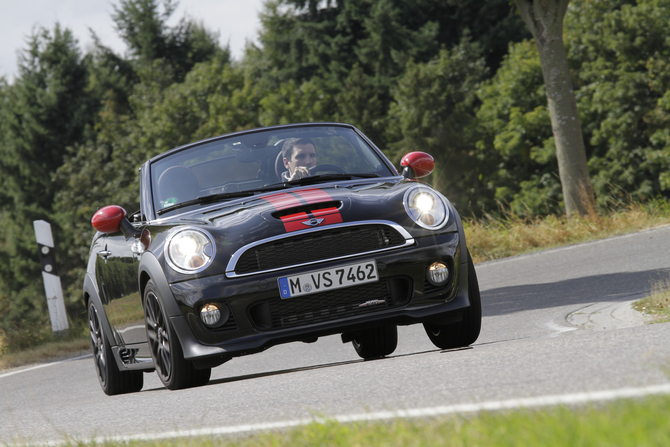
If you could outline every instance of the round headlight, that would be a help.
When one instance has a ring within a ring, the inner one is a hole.
[[[193,228],[182,228],[170,236],[166,245],[166,257],[169,265],[175,270],[181,273],[192,274],[203,270],[210,264],[214,257],[215,253],[215,245],[211,236],[204,230]]]
[[[427,229],[437,229],[443,226],[447,222],[449,215],[448,209],[444,201],[438,193],[426,187],[419,186],[408,190],[405,194],[404,201],[405,208],[410,217],[420,226]]]

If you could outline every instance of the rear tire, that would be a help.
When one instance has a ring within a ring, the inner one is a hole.
[[[444,325],[429,323],[424,323],[424,327],[427,334],[434,345],[441,349],[454,349],[468,346],[475,342],[480,334],[482,314],[481,313],[481,298],[476,274],[473,261],[468,251],[467,255],[468,263],[468,293],[470,301],[470,306],[464,310],[462,320],[456,323]]]
[[[397,348],[397,326],[393,325],[386,325],[363,330],[356,333],[353,338],[352,343],[358,355],[365,360],[380,358],[391,354]]]
[[[103,330],[98,313],[92,300],[88,303],[89,329],[93,357],[98,379],[102,389],[108,396],[135,392],[139,392],[143,386],[143,375],[142,371],[119,371],[108,340]]]
[[[197,370],[192,362],[184,359],[182,348],[175,332],[161,304],[157,288],[151,280],[146,284],[143,303],[145,316],[145,323],[149,345],[156,372],[159,378],[166,388],[174,390],[205,385],[209,381],[211,374],[211,368]]]

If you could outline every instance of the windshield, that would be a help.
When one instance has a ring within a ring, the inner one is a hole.
[[[320,126],[306,126],[261,131],[207,142],[170,154],[151,163],[151,183],[154,208],[159,214],[188,205],[196,205],[210,200],[198,200],[214,196],[221,199],[238,197],[270,189],[274,186],[287,187],[307,183],[313,184],[322,181],[343,180],[361,177],[395,176],[373,149],[351,129],[344,127]]]

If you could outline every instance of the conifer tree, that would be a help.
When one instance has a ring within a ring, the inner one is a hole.
[[[13,84],[5,89],[4,100],[1,107],[0,176],[0,240],[4,241],[0,249],[0,286],[9,304],[8,312],[2,314],[0,324],[9,333],[17,334],[20,327],[24,341],[40,335],[35,330],[48,320],[42,283],[38,280],[41,271],[32,222],[36,220],[50,220],[53,200],[57,187],[52,181],[52,175],[61,164],[67,147],[84,140],[91,130],[90,126],[96,109],[96,103],[87,90],[87,65],[90,61],[81,54],[77,42],[70,31],[56,24],[53,30],[40,29],[30,39],[27,47],[19,56],[19,75]]]

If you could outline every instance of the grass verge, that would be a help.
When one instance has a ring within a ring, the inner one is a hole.
[[[542,218],[525,219],[511,214],[506,214],[501,217],[487,216],[481,219],[464,219],[465,234],[468,247],[475,263],[542,250],[607,238],[662,226],[670,225],[670,206],[664,201],[659,200],[643,204],[633,203],[624,208],[610,211],[607,215],[568,219],[564,216],[550,216]]]
[[[428,447],[451,446],[455,447],[464,446],[543,446],[547,447],[612,446],[657,446],[670,445],[670,396],[654,396],[639,400],[623,400],[605,405],[591,405],[574,408],[562,406],[538,410],[522,410],[473,414],[414,420],[398,419],[386,422],[345,424],[336,422],[312,423],[306,426],[281,432],[260,433],[238,438],[214,437],[200,437],[124,443],[105,442],[105,446],[127,445],[141,447],[165,446],[172,447],[279,447],[326,446],[330,447],[371,446],[424,446]]]
[[[670,277],[652,282],[652,295],[635,302],[633,308],[648,317],[650,323],[670,322]]]
[[[84,354],[90,352],[90,341],[88,336],[82,336],[64,340],[50,341],[28,349],[14,352],[5,352],[0,354],[0,371],[16,367],[40,363],[47,363],[73,357],[77,354]]]

